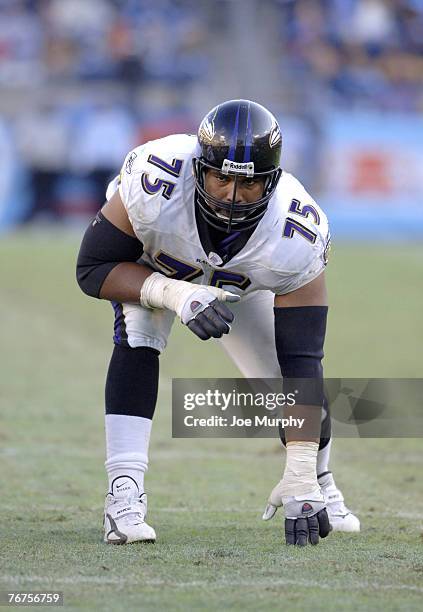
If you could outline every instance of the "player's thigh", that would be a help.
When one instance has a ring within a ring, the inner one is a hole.
[[[150,347],[162,352],[166,346],[168,338],[174,319],[175,315],[172,311],[165,309],[148,309],[136,304],[119,303],[111,302],[115,312],[114,335],[113,339],[115,344],[132,348],[143,347]]]
[[[231,331],[220,340],[223,347],[243,375],[248,378],[279,378],[281,374],[276,352],[274,330],[274,316],[273,312],[274,294],[269,291],[257,291],[236,304],[229,304],[234,314],[234,320]]]

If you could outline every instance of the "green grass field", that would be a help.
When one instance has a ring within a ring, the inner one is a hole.
[[[0,298],[2,350],[0,382],[1,425],[0,590],[63,590],[66,607],[105,610],[211,610],[223,608],[245,610],[420,610],[423,591],[421,476],[422,453],[420,440],[338,440],[334,446],[332,466],[349,504],[363,521],[361,535],[333,534],[318,547],[297,549],[283,545],[282,514],[267,524],[260,519],[269,491],[281,475],[283,457],[277,440],[172,440],[170,433],[170,383],[172,376],[198,377],[233,376],[238,373],[213,341],[204,344],[176,325],[167,351],[161,362],[161,386],[146,484],[149,495],[149,521],[159,532],[156,545],[107,546],[102,543],[102,508],[105,491],[103,417],[103,383],[111,349],[112,310],[109,304],[93,301],[81,294],[74,281],[74,262],[78,239],[66,234],[21,234],[1,239],[2,287]],[[325,366],[327,376],[422,377],[423,246],[336,246],[328,269],[331,309]]]

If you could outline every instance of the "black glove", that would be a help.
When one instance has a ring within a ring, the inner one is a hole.
[[[315,514],[299,518],[285,518],[285,536],[286,544],[291,545],[306,546],[308,541],[313,545],[319,544],[319,537],[323,538],[327,537],[332,529],[325,507]],[[303,506],[310,506],[310,504],[304,503]]]
[[[283,505],[285,513],[285,536],[286,544],[293,545],[305,546],[308,541],[313,545],[319,544],[319,537],[324,538],[329,534],[332,529],[325,506],[324,498],[320,490],[316,490],[309,494],[295,497],[283,496],[283,485],[281,480],[274,488],[271,493],[263,515],[263,520],[269,520],[273,518],[277,511],[277,509]]]
[[[212,337],[219,338],[224,334],[230,333],[230,324],[234,320],[234,315],[224,303],[216,299],[197,315],[187,323],[187,327],[202,340],[207,340]]]

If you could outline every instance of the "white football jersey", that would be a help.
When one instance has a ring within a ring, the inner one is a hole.
[[[327,218],[298,180],[287,172],[283,173],[265,214],[243,248],[223,265],[215,253],[206,253],[200,241],[195,215],[194,193],[195,187],[191,160],[199,154],[196,136],[178,134],[146,143],[136,148],[127,155],[119,179],[115,179],[109,186],[107,194],[109,200],[117,187],[135,233],[144,246],[142,260],[158,271],[177,279],[191,281],[199,284],[219,286],[243,296],[259,289],[267,289],[277,294],[288,293],[308,283],[320,274],[326,265],[329,246],[329,234]]]

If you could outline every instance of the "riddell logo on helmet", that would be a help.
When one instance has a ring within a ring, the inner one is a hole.
[[[246,174],[248,176],[254,176],[254,162],[248,162],[242,163],[229,160],[225,159],[222,165],[222,172],[227,175],[229,172],[233,172],[242,174]]]

